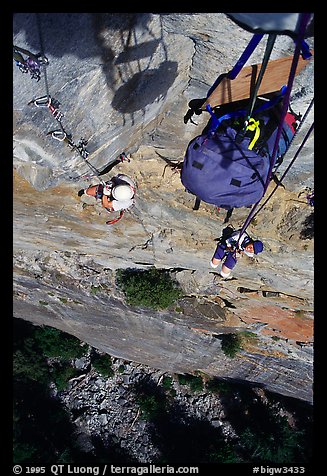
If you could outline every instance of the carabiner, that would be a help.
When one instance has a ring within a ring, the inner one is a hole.
[[[28,104],[29,105],[33,104],[32,103],[37,107],[49,107],[51,103],[51,96],[45,96],[31,100]]]
[[[50,135],[50,133],[52,137],[60,142],[65,140],[67,136],[67,135],[64,131],[60,130],[53,130],[55,131],[51,131],[46,135]]]

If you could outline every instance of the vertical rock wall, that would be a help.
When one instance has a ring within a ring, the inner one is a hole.
[[[313,141],[309,142],[285,183],[249,228],[249,233],[263,240],[266,251],[254,260],[241,259],[231,281],[221,282],[208,264],[224,226],[225,213],[203,203],[197,212],[193,211],[194,197],[185,192],[177,172],[167,167],[165,159],[182,160],[188,142],[201,131],[209,118],[204,114],[195,118],[199,126],[182,121],[190,99],[203,97],[218,75],[231,69],[252,36],[237,26],[222,13],[175,13],[161,14],[139,13],[41,13],[15,13],[14,18],[14,44],[35,52],[40,51],[40,31],[49,65],[46,69],[47,81],[36,82],[13,66],[14,94],[14,315],[38,324],[53,325],[112,355],[174,371],[201,371],[226,378],[242,379],[297,398],[312,401],[313,289],[313,211],[305,201],[305,187],[313,185]],[[80,189],[97,182],[82,158],[62,143],[45,134],[59,126],[48,109],[27,105],[30,100],[45,95],[47,85],[50,95],[58,100],[64,117],[62,123],[76,142],[82,137],[88,138],[89,162],[107,177],[117,172],[127,173],[138,181],[137,204],[120,222],[110,228],[104,224],[109,215],[99,206],[83,206],[76,193]],[[177,308],[163,313],[128,309],[115,283],[115,271],[121,268],[147,269],[152,266],[171,270],[186,294]],[[220,334],[249,330],[257,336],[256,345],[248,345],[237,360],[225,358],[221,350]],[[293,96],[296,110],[304,113],[313,95],[313,62],[296,79]],[[283,36],[277,40],[273,58],[293,53],[294,45],[290,38]],[[237,209],[230,223],[236,228],[241,226],[249,210]],[[122,150],[131,156],[131,162],[120,164],[109,170]],[[265,46],[263,42],[251,57],[251,63],[260,63]],[[298,147],[306,127],[293,144]],[[99,287],[99,296],[92,292]]]

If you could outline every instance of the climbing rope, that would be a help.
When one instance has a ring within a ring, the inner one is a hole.
[[[294,156],[292,160],[286,169],[273,190],[267,198],[252,217],[251,222],[264,207],[274,194],[293,165],[295,161],[299,155],[314,128],[314,122],[309,129],[302,142],[302,143]]]
[[[310,103],[304,115],[303,116],[299,115],[300,119],[298,126],[297,126],[291,139],[288,144],[287,149],[284,154],[283,156],[283,160],[284,160],[287,153],[289,151],[294,139],[298,134],[303,124],[306,120],[309,113],[312,107],[314,102],[314,98],[313,98]],[[274,170],[275,174],[280,166],[281,166],[282,162],[281,160],[279,164],[278,164]],[[292,111],[290,107],[291,113]]]
[[[118,222],[124,215],[125,210],[121,210],[119,215],[118,217],[111,220],[109,220],[105,223],[108,225],[110,225]]]
[[[310,18],[310,14],[304,12],[301,16],[299,31],[289,75],[288,82],[284,98],[280,120],[276,135],[274,147],[270,161],[270,165],[267,176],[266,183],[265,181],[262,197],[264,196],[266,192],[272,177],[272,171],[275,165],[279,142],[281,136],[283,124],[289,107],[290,97],[292,89],[300,54],[302,48],[302,44],[307,24]],[[261,200],[260,198],[253,206],[240,231],[240,238],[254,217],[254,213],[258,206]]]
[[[60,102],[51,96],[50,93],[48,81],[47,74],[46,70],[44,70],[44,78],[46,94],[41,97],[33,99],[27,105],[34,105],[40,108],[48,108],[50,112],[60,125],[61,130],[65,135],[65,132],[61,122],[65,114],[59,111]],[[41,56],[46,57],[45,54],[44,43],[41,25],[40,13],[36,13],[36,20],[40,46]]]
[[[40,108],[47,108],[58,123],[60,127],[60,130],[54,130],[47,133],[47,135],[51,135],[51,137],[61,142],[65,142],[71,149],[79,153],[89,167],[102,184],[106,183],[101,179],[99,178],[100,172],[87,160],[89,153],[86,148],[87,142],[89,142],[82,137],[78,143],[73,142],[72,134],[67,133],[62,123],[62,119],[64,118],[64,114],[59,110],[60,102],[51,96],[46,70],[44,72],[44,77],[46,94],[44,96],[31,100],[27,105],[34,105]],[[36,20],[40,46],[41,56],[45,58],[45,52],[43,35],[42,31],[40,14],[36,12]]]
[[[31,100],[27,105],[33,105],[39,108],[47,108],[58,123],[60,127],[46,134],[59,141],[67,144],[69,148],[75,151],[81,156],[92,172],[97,177],[101,184],[105,186],[106,182],[100,177],[100,171],[90,163],[88,159],[89,153],[86,148],[88,141],[82,137],[77,144],[72,140],[72,134],[67,133],[62,123],[62,119],[64,118],[64,114],[59,110],[60,102],[51,96],[46,69],[44,69],[44,78],[46,94],[45,95]],[[27,50],[14,46],[14,59],[22,72],[26,72],[30,71],[32,75],[31,66],[33,61],[35,65],[48,64],[48,60],[45,54],[44,41],[42,31],[40,14],[36,12],[36,19],[40,48],[40,53],[35,55]],[[125,210],[121,210],[120,215],[116,218],[107,221],[106,224],[112,224],[117,222],[123,217]],[[119,161],[122,162],[126,160],[129,162],[130,160],[123,151],[119,156]],[[40,80],[40,73],[34,66],[35,79]],[[23,57],[21,53],[28,55],[30,60],[29,64]]]
[[[40,51],[42,56],[45,57],[45,53],[43,37],[42,33],[41,24],[40,14],[38,13],[36,13],[36,18],[38,33],[39,37]],[[44,79],[45,83],[46,91],[47,96],[50,97],[48,82],[46,68],[44,71]]]
[[[262,64],[255,86],[250,102],[248,109],[247,116],[244,126],[245,130],[248,125],[250,119],[253,111],[254,105],[256,101],[258,93],[264,74],[266,70],[277,35],[275,34],[269,34],[265,51],[263,59]]]
[[[102,184],[103,185],[107,185],[100,177],[100,171],[95,168],[87,159],[89,155],[89,153],[86,148],[88,141],[82,137],[77,144],[72,140],[72,136],[69,134],[62,128],[62,130],[56,130],[48,132],[47,135],[51,135],[55,139],[61,142],[65,142],[71,149],[77,151],[84,160],[89,167]]]

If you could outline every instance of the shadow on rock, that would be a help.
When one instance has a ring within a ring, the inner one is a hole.
[[[104,30],[113,31],[131,31],[134,27],[145,31],[152,17],[151,13],[15,13],[13,17],[13,33],[16,35],[24,30],[26,40],[24,45],[18,45],[29,48],[35,52],[41,51],[41,38],[46,55],[47,53],[59,58],[66,54],[72,54],[81,59],[99,56],[100,50],[96,40],[94,42],[94,36],[99,40]]]
[[[112,102],[113,108],[122,113],[132,113],[136,111],[144,109],[148,104],[152,104],[156,100],[165,97],[168,90],[172,85],[177,76],[177,62],[165,61],[156,69],[150,69],[136,73],[133,77],[120,87],[116,92]]]
[[[223,405],[226,418],[230,423],[238,436],[238,441],[240,445],[240,453],[244,462],[261,463],[310,463],[312,455],[312,436],[311,432],[312,422],[312,407],[297,400],[265,392],[255,386],[251,387],[243,384],[235,386],[229,386],[227,391],[221,394],[221,401]],[[301,415],[300,419],[294,416]]]
[[[306,217],[302,224],[304,226],[303,227],[300,233],[300,238],[304,240],[309,239],[313,239],[314,235],[314,214],[313,212],[308,216]]]
[[[160,39],[154,39],[156,40],[151,40],[140,44],[131,46],[126,48],[115,60],[115,64],[120,64],[128,62],[135,61],[145,58],[150,57],[154,54],[160,43]]]
[[[224,453],[226,446],[223,435],[220,429],[213,426],[207,421],[188,415],[186,410],[171,396],[166,394],[163,389],[150,379],[145,379],[135,385],[134,390],[144,419],[151,423],[149,431],[152,443],[159,451],[161,456],[155,464],[193,464],[215,462],[215,458],[220,452]]]

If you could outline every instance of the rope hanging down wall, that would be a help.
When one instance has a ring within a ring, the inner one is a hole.
[[[283,102],[281,117],[277,132],[269,170],[267,176],[262,197],[263,198],[266,192],[272,177],[272,173],[277,155],[278,146],[282,131],[282,127],[289,105],[293,84],[296,74],[296,70],[302,48],[305,33],[308,21],[311,15],[303,13],[301,19],[297,40],[295,43],[295,49],[292,62],[285,94]],[[257,209],[261,200],[261,199],[254,204],[241,229],[240,236],[244,233],[254,217],[258,213]],[[298,151],[299,153],[313,129],[313,124]],[[296,159],[298,155],[297,153],[283,177],[283,179]],[[269,196],[263,206],[265,205],[270,198]],[[313,101],[309,107],[310,111]]]
[[[100,171],[88,161],[89,153],[86,147],[88,142],[85,138],[81,138],[77,143],[73,140],[72,135],[66,131],[62,123],[64,115],[59,109],[60,105],[59,101],[51,96],[48,81],[46,68],[49,64],[49,61],[45,54],[44,43],[41,25],[40,13],[36,13],[37,28],[38,32],[40,48],[40,53],[35,54],[26,49],[14,45],[13,50],[13,57],[18,67],[22,73],[30,73],[32,79],[39,81],[41,78],[41,73],[43,73],[46,94],[40,97],[35,98],[28,102],[28,105],[33,105],[39,108],[44,108],[49,110],[51,114],[57,122],[60,128],[48,132],[46,135],[66,144],[71,150],[76,151],[88,166],[92,172],[98,179],[103,186],[107,184],[100,178]],[[122,152],[117,160],[121,162],[130,161],[125,153],[126,152]],[[120,214],[119,218],[107,221],[108,225],[116,222],[123,216]],[[23,54],[27,56],[27,58],[23,58]]]

